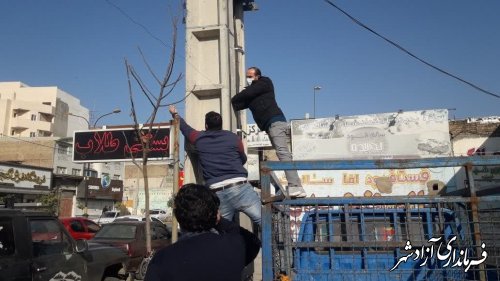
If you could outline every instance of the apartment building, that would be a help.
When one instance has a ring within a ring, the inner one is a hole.
[[[80,100],[56,87],[57,86],[41,87],[32,87],[21,82],[0,82],[0,132],[2,135],[15,137],[67,137],[71,136],[75,130],[88,129],[88,123],[83,119],[89,120],[89,110],[80,104]],[[69,113],[85,117],[81,118],[74,116],[68,115]]]
[[[18,165],[52,170],[52,177],[49,183],[49,189],[58,191],[60,195],[60,215],[69,216],[84,212],[76,207],[83,204],[88,207],[88,213],[96,216],[101,213],[102,207],[106,205],[110,206],[122,198],[123,163],[92,163],[89,170],[84,174],[84,164],[72,162],[72,138],[75,130],[87,130],[89,126],[89,110],[80,104],[80,100],[55,86],[43,87],[32,87],[21,82],[0,82],[0,160],[10,165]],[[19,194],[18,202],[33,200],[27,189],[16,189]],[[107,188],[111,180],[114,188]],[[106,179],[102,185],[102,179]]]

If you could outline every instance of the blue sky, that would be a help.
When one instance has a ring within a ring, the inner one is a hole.
[[[368,114],[372,113],[439,108],[457,108],[450,112],[450,118],[458,118],[500,115],[500,99],[484,94],[417,61],[354,23],[323,0],[257,0],[260,11],[245,13],[247,66],[259,66],[264,74],[273,78],[279,103],[288,118],[303,118],[306,112],[313,113],[313,87],[317,85],[323,87],[316,95],[316,117]],[[118,107],[124,110],[122,114],[106,117],[101,124],[130,124],[128,92],[124,63],[126,57],[148,81],[147,74],[137,48],[141,48],[155,71],[161,75],[167,63],[170,50],[106,1],[30,0],[2,1],[0,7],[0,81],[21,81],[31,86],[56,86],[77,97],[98,116]],[[469,0],[366,0],[348,1],[332,1],[371,28],[394,41],[425,60],[500,96],[500,1],[494,0],[473,1]],[[171,42],[171,21],[173,16],[183,16],[179,1],[168,0],[158,1],[109,0],[169,46]],[[185,66],[184,47],[185,26],[180,22],[175,74],[184,73]],[[137,96],[142,121],[146,119],[147,103],[141,96]],[[183,97],[184,79],[168,101],[174,101]],[[165,109],[160,118],[167,121],[169,117]]]

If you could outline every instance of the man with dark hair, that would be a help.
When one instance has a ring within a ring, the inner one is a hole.
[[[191,233],[195,233],[200,232],[214,228],[218,221],[220,200],[218,198],[215,194],[203,186],[200,190],[196,189],[197,184],[187,184],[179,191],[179,195],[174,198],[174,215],[178,220],[182,230]]]
[[[222,130],[222,119],[221,115],[213,111],[211,111],[206,114],[205,119],[206,127],[207,129],[210,128],[210,130]]]
[[[273,84],[270,78],[261,75],[260,69],[256,67],[249,67],[246,73],[247,83],[247,87],[233,97],[231,101],[234,109],[238,111],[249,108],[252,113],[254,119],[261,131],[266,131],[280,161],[292,161],[292,156],[288,147],[289,139],[287,135],[288,128],[288,124],[284,114],[277,104],[275,97],[274,88]],[[291,197],[305,197],[306,194],[296,170],[287,170],[285,173],[288,184],[288,192]]]
[[[232,220],[236,211],[241,211],[250,217],[254,223],[261,224],[261,203],[259,195],[254,191],[253,187],[247,180],[248,173],[243,166],[247,159],[241,139],[235,134],[226,130],[222,130],[222,118],[220,114],[212,111],[207,113],[205,117],[205,131],[198,131],[189,126],[178,114],[175,106],[170,106],[169,110],[174,118],[179,118],[180,122],[180,129],[186,140],[195,146],[199,157],[205,183],[217,196],[221,201],[220,207],[221,215],[228,220]]]
[[[218,212],[219,200],[217,196],[205,186],[193,184],[187,184],[180,189],[174,200],[174,214],[181,226],[182,234],[179,241],[158,251],[150,262],[144,281],[197,281],[201,280],[208,281],[234,281],[241,280],[243,268],[254,260],[260,249],[260,240],[252,233],[224,219],[219,220],[220,216]]]

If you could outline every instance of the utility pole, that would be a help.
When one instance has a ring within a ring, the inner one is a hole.
[[[314,86],[313,89],[313,118],[316,118],[316,92],[322,89],[321,88],[320,86]]]
[[[180,166],[179,159],[179,121],[174,117],[171,128],[173,131],[174,144],[173,151],[173,158],[174,162],[173,169],[173,189],[172,198],[176,198],[175,197],[179,189],[179,164]],[[172,217],[172,242],[176,242],[178,239],[178,222],[174,214]]]
[[[250,11],[258,9],[253,0],[232,0],[212,1],[186,0],[185,10],[186,38],[185,50],[186,58],[186,93],[185,110],[186,122],[196,129],[201,130],[205,129],[204,117],[207,112],[214,111],[221,114],[223,121],[223,129],[235,132],[239,128],[246,128],[246,111],[240,111],[236,114],[232,107],[231,98],[239,92],[245,85],[245,56],[243,11]],[[188,155],[185,162],[184,169],[185,183],[204,183],[201,170],[195,152],[187,147],[186,151]],[[251,230],[251,222],[247,217],[243,217],[239,224]],[[249,265],[244,274],[248,271],[253,272],[253,267]]]
[[[244,22],[243,17],[244,11],[255,10],[256,6],[252,0],[201,1],[196,0],[186,0],[186,16],[185,20],[186,26],[186,87],[185,118],[187,122],[197,130],[204,130],[204,115],[210,111],[219,112],[223,119],[223,129],[236,132],[237,126],[246,127],[246,118],[245,111],[240,111],[237,117],[232,107],[230,99],[244,87],[245,76]],[[186,183],[203,183],[201,169],[199,169],[196,154],[187,149],[189,158],[187,159],[184,167]]]

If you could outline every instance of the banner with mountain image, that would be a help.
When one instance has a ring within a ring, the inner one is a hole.
[[[292,120],[291,127],[293,160],[373,159],[392,159],[442,157],[451,156],[452,152],[449,134],[448,113],[446,109],[373,114],[369,115],[345,116],[315,119]]]

